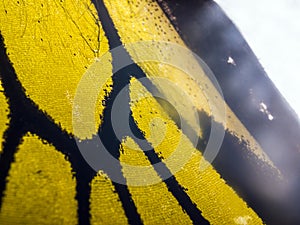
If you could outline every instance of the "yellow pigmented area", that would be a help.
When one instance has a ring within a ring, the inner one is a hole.
[[[188,139],[180,132],[175,124],[169,120],[161,107],[139,82],[131,80],[131,98],[133,101],[139,96],[143,95],[147,101],[140,101],[131,107],[135,119],[140,129],[144,132],[146,136],[150,136],[154,133],[149,128],[148,122],[153,120],[157,116],[163,119],[166,125],[171,132],[165,134],[164,139],[161,144],[157,145],[154,149],[156,153],[160,155],[179,183],[184,188],[191,199],[197,206],[202,211],[202,215],[212,224],[234,224],[236,218],[238,218],[242,215],[247,216],[249,224],[264,224],[256,213],[239,197],[231,187],[227,185],[214,168],[206,161],[202,162],[207,164],[206,170],[200,170],[200,162],[203,158],[201,153],[195,149]],[[177,171],[174,162],[181,162],[188,154],[189,157],[184,165]],[[176,141],[178,146],[180,144],[178,155],[174,156],[174,150],[177,148],[175,140],[179,140],[178,133],[181,137],[181,142]],[[155,114],[149,113],[149,110],[155,111]]]
[[[0,224],[77,224],[77,202],[75,199],[76,192],[75,188],[76,184],[71,171],[71,166],[69,162],[65,160],[64,155],[56,151],[54,147],[41,140],[36,135],[27,134],[23,139],[23,143],[20,145],[10,169],[0,215]]]
[[[0,29],[3,36],[9,58],[13,65],[17,75],[28,96],[61,127],[72,134],[72,108],[77,86],[82,76],[90,65],[99,57],[109,50],[108,42],[105,36],[93,4],[88,0],[81,1],[77,0],[53,1],[32,0],[24,1],[16,1],[4,0],[0,5]],[[110,92],[112,82],[110,78],[103,90],[99,90],[99,96],[98,101],[95,107],[95,124],[92,130],[84,130],[84,128],[75,135],[83,139],[91,137],[91,133],[95,134],[101,122],[99,116],[105,107],[101,104],[105,97],[105,90]],[[112,74],[112,67],[111,63],[104,64],[103,73],[108,74]]]
[[[201,210],[204,217],[209,220],[211,224],[234,224],[236,218],[242,215],[248,217],[248,224],[263,224],[262,220],[259,217],[235,192],[231,187],[230,188],[211,165],[203,171],[199,169],[202,158],[201,154],[195,150],[192,158],[175,176],[179,183],[185,188],[187,193],[190,197],[197,205]]]
[[[132,138],[128,137],[122,141],[120,149],[120,159],[119,159],[122,164],[127,165],[139,167],[147,167],[151,165],[143,151]],[[131,179],[134,179],[135,175],[128,170],[129,171],[125,171],[128,172],[126,178],[129,184]],[[151,171],[152,175],[156,176],[156,172],[155,172],[152,167]],[[124,167],[123,170],[124,172]]]
[[[153,97],[140,83],[138,80],[132,79],[130,88],[131,108],[133,117],[137,123],[139,127],[144,133],[146,138],[151,144],[155,149],[161,149],[161,151],[156,151],[158,155],[162,160],[162,161],[168,165],[169,169],[173,172],[180,170],[183,165],[190,159],[192,153],[192,149],[185,147],[187,139],[177,127],[175,123],[171,120],[162,108]]]
[[[170,42],[181,46],[185,46],[179,35],[157,3],[150,0],[141,0],[119,1],[117,5],[112,1],[108,0],[104,0],[106,6],[125,47],[129,44],[144,41],[153,41],[153,47],[149,50],[145,51],[142,47],[126,48],[134,60],[143,70],[150,79],[154,77],[165,77],[178,86],[177,92],[173,92],[161,86],[159,82],[154,82],[159,91],[169,98],[173,99],[178,102],[177,107],[184,114],[186,107],[180,93],[183,91],[187,94],[194,107],[200,111],[204,110],[208,116],[212,114],[209,103],[217,107],[220,105],[215,103],[217,99],[221,99],[220,95],[206,76],[201,76],[200,83],[195,80],[190,78],[185,72],[168,65],[159,62],[140,62],[139,60],[148,56],[159,57],[167,60],[173,57],[179,56],[175,61],[176,65],[187,65],[187,70],[192,73],[200,74],[204,74],[202,68],[198,65],[193,56],[180,58],[179,54],[164,46],[164,44],[156,42]],[[225,104],[226,117],[224,118],[214,111],[214,117],[215,121],[220,123],[231,133],[247,143],[252,152],[261,160],[265,163],[274,168],[279,176],[280,172],[266,154],[261,147],[228,106]],[[190,121],[188,117],[184,117],[191,127],[201,136],[202,132]]]
[[[121,145],[121,149],[120,162],[128,164],[132,166],[149,167],[150,169],[144,174],[139,174],[138,172],[127,167],[123,167],[122,171],[129,185],[128,188],[131,194],[133,200],[142,219],[144,224],[192,224],[192,222],[187,215],[182,209],[175,198],[168,190],[167,186],[161,181],[153,185],[137,186],[130,186],[130,183],[134,183],[135,180],[144,179],[150,179],[154,176],[156,176],[158,180],[159,178],[154,169],[148,160],[145,156],[143,152],[131,138],[126,138]]]
[[[6,98],[4,94],[4,90],[1,83],[1,79],[0,81],[0,116],[0,154],[2,151],[2,146],[4,139],[3,135],[8,126],[9,120],[9,116],[8,118],[9,113],[8,104]]]
[[[127,218],[124,211],[121,203],[113,185],[111,181],[104,172],[99,172],[97,176],[92,180],[91,185],[90,209],[91,217],[91,225],[106,224],[128,224]]]

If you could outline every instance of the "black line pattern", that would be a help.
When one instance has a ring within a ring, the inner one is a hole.
[[[0,56],[1,67],[0,72],[6,97],[8,98],[11,114],[11,119],[9,128],[5,134],[6,140],[4,144],[3,151],[0,161],[0,183],[1,205],[6,185],[6,179],[15,153],[24,135],[28,132],[35,134],[44,139],[67,157],[70,162],[76,178],[76,198],[78,202],[78,224],[90,224],[90,207],[89,199],[91,190],[89,185],[96,173],[85,161],[78,150],[74,139],[60,128],[50,117],[37,108],[39,107],[27,97],[7,56],[2,36],[1,35]],[[111,107],[116,96],[122,88],[128,84],[130,80],[130,74],[137,78],[146,77],[142,70],[133,62],[130,66],[120,71],[113,75],[113,89],[106,101],[106,107],[103,114],[104,118],[110,118]],[[165,181],[169,190],[187,213],[195,224],[208,224],[208,222],[200,215],[202,214],[173,176]],[[124,185],[113,182],[127,216],[130,224],[142,224],[142,221],[126,185]],[[103,125],[99,129],[99,136],[115,158],[119,158],[119,152],[120,142],[115,136],[112,128],[110,119],[104,119]],[[110,19],[102,1],[96,1],[95,4],[101,19],[105,16],[103,26],[108,38],[111,49],[120,45],[121,43],[113,24],[108,22]],[[153,150],[147,151],[146,155],[152,164],[161,161]],[[131,115],[131,127],[137,135],[144,139],[143,133],[139,130]],[[171,173],[165,165],[162,171],[157,170],[158,174],[167,172]],[[128,108],[129,106],[129,90],[127,90],[128,98]],[[123,176],[120,165],[120,176]],[[113,65],[115,62],[113,55]],[[107,31],[111,28],[111,32]]]
[[[89,202],[90,188],[89,183],[96,174],[85,161],[78,150],[74,139],[61,129],[49,116],[39,110],[35,103],[26,97],[25,93],[6,54],[6,50],[3,42],[3,38],[1,35],[0,48],[0,61],[1,65],[0,70],[1,79],[3,84],[5,94],[8,99],[11,113],[10,116],[11,118],[9,127],[5,134],[5,141],[3,145],[3,152],[0,158],[0,198],[0,206],[1,206],[4,193],[6,186],[6,180],[14,155],[23,136],[28,132],[30,132],[37,135],[51,144],[59,151],[65,155],[71,163],[72,169],[75,173],[76,181],[76,198],[78,202],[78,206],[79,224],[89,224]]]
[[[10,122],[9,127],[5,133],[5,141],[3,145],[3,152],[0,158],[0,209],[6,186],[6,181],[10,167],[23,136],[28,132],[35,134],[50,143],[70,161],[76,180],[76,198],[78,202],[78,225],[90,225],[90,197],[91,189],[90,184],[96,173],[85,161],[78,150],[75,139],[60,128],[48,115],[41,111],[35,103],[26,96],[23,88],[6,53],[3,38],[0,33],[0,75],[5,95],[8,99],[10,110]],[[246,143],[240,143],[238,139],[226,131],[225,139],[219,154],[213,164],[223,177],[233,188],[238,189],[241,197],[267,222],[271,224],[281,224],[285,222],[291,224],[297,224],[300,220],[297,209],[300,209],[297,205],[299,197],[296,188],[291,195],[296,196],[292,203],[285,202],[281,205],[270,208],[270,200],[257,195],[255,191],[255,185],[248,180],[242,179],[246,176],[256,176],[263,173],[257,180],[264,180],[269,186],[278,187],[278,181],[273,179],[271,169],[255,163],[257,159],[255,155],[250,155]],[[217,75],[232,72],[240,74],[235,68],[229,68],[221,63],[219,50],[229,42],[217,39],[224,27],[220,25],[211,28],[204,22],[211,21],[208,13],[194,21],[201,24],[203,34],[209,29],[213,30],[212,34],[205,38],[194,36],[185,27],[182,15],[196,5],[206,8],[206,12],[210,12],[211,8],[210,1],[191,1],[183,5],[187,8],[179,7],[178,1],[158,1],[170,19],[173,14],[179,19],[171,21],[181,35],[182,39],[205,60]],[[106,107],[103,114],[103,123],[98,132],[99,137],[113,156],[118,159],[120,155],[120,142],[113,132],[110,119],[111,108],[117,94],[128,84],[132,76],[136,78],[146,77],[141,68],[134,63],[124,48],[124,52],[133,63],[120,71],[114,71],[113,78],[113,90],[106,99]],[[172,175],[165,183],[182,208],[189,216],[194,224],[209,224],[202,216],[201,212],[191,200],[185,191]],[[102,0],[91,0],[96,7],[111,49],[122,45],[116,29]],[[142,224],[143,222],[133,201],[127,186],[112,182],[118,194],[126,215],[130,224]],[[247,112],[240,109],[241,96],[233,97],[230,89],[226,89],[228,103],[239,114],[241,119],[255,136],[255,131],[261,127],[260,122],[250,123],[254,122],[246,118]],[[287,137],[288,149],[295,149],[295,142],[298,131],[289,119],[289,126],[284,126],[283,120],[274,125],[263,121],[261,117],[257,116],[267,127],[271,127],[273,132],[277,130],[276,126],[285,127],[294,131],[294,136]],[[211,118],[204,112],[199,112],[200,121],[204,131],[206,132],[203,139],[199,140],[198,147],[200,151],[204,149],[209,135],[210,127],[209,122]],[[273,104],[278,110],[278,118],[289,113],[285,108],[280,97],[277,92],[272,91],[273,86],[267,85],[273,94],[272,101],[280,99],[279,103]],[[144,135],[137,126],[131,114],[130,119],[131,130],[137,138],[145,139]],[[144,152],[150,162],[154,164],[161,161],[153,150]],[[158,168],[153,166],[158,174],[171,173],[166,166]],[[243,59],[244,55],[239,55],[236,49],[228,48],[225,53],[234,53],[238,59]],[[268,83],[265,74],[261,72],[261,68],[254,62],[258,74],[263,74],[263,82]],[[295,152],[289,150],[290,156],[295,161],[300,158]],[[220,76],[219,82],[223,88],[229,82]],[[113,68],[117,67],[117,56],[113,56]],[[121,165],[118,166],[119,176],[126,180],[121,171]],[[289,212],[283,208],[289,208],[292,204],[293,210]],[[110,168],[102,168],[109,175]],[[151,147],[148,142],[148,146],[139,146],[143,149]],[[247,46],[241,45],[246,51],[250,51]],[[186,136],[191,137],[196,134],[192,132]],[[129,104],[129,89],[126,97]],[[188,16],[195,16],[193,13]],[[280,137],[276,132],[275,136]],[[277,143],[282,139],[278,138]],[[265,144],[264,148],[269,149]],[[261,80],[256,77],[256,81]],[[124,133],[124,137],[128,134]]]
[[[300,126],[299,119],[268,77],[259,61],[237,28],[230,19],[214,1],[206,0],[175,1],[170,0],[156,0],[178,31],[182,39],[190,49],[203,59],[213,72],[222,90],[225,100],[228,105],[260,145],[284,176],[285,181],[279,180],[274,176],[271,169],[258,164],[258,159],[254,156],[245,154],[247,147],[246,143],[240,143],[230,134],[226,133],[222,148],[213,164],[216,169],[229,184],[236,189],[243,198],[263,219],[268,224],[300,224],[299,207],[300,196],[299,192],[300,184],[299,170],[300,172],[300,149],[299,141],[300,137]],[[259,102],[264,102],[272,112],[274,119],[271,121],[259,111]],[[287,197],[271,199],[269,194],[263,194],[262,189],[271,189],[279,195]],[[293,184],[288,194],[284,187],[286,183]],[[227,62],[229,55],[234,59],[236,66]]]

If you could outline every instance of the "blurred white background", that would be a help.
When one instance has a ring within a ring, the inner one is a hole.
[[[215,0],[223,9],[236,25],[244,36],[246,40],[258,58],[268,75],[276,86],[298,115],[300,115],[300,0],[254,0],[250,1],[222,0]]]

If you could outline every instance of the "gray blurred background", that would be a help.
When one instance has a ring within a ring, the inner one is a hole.
[[[270,78],[298,115],[299,119],[300,111],[300,74],[299,70],[300,64],[300,0],[256,0],[248,1],[244,0],[240,1],[232,0],[215,0],[223,9],[226,13],[233,21],[239,29],[258,58]]]

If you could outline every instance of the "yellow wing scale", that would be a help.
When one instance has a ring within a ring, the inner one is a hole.
[[[73,130],[72,123],[73,100],[77,86],[82,76],[97,57],[101,57],[109,48],[107,41],[93,5],[90,1],[74,1],[70,0],[60,1],[12,1],[4,0],[0,6],[0,29],[10,58],[18,77],[28,96],[60,126],[71,134]],[[174,174],[179,183],[184,187],[192,200],[202,212],[204,217],[212,224],[237,224],[246,220],[251,224],[262,224],[261,220],[251,208],[229,187],[211,165],[204,171],[198,170],[202,155],[198,150],[194,149],[188,139],[181,132],[156,101],[143,87],[139,82],[131,80],[131,94],[132,102],[136,98],[135,94],[139,93],[147,97],[131,105],[134,118],[150,143],[155,146],[155,151]],[[75,184],[70,165],[61,153],[57,152],[54,147],[42,141],[35,135],[27,134],[23,139],[10,170],[6,189],[0,216],[0,221],[15,223],[27,221],[35,221],[41,224],[77,224],[77,203],[75,199]],[[121,1],[117,4],[104,0],[124,44],[149,40],[174,42],[184,46],[180,38],[157,4],[152,1]],[[153,224],[163,221],[167,223],[175,222],[191,223],[191,221],[168,191],[164,183],[161,182],[155,185],[142,187],[129,186],[129,190],[145,224]],[[91,224],[109,224],[112,218],[120,224],[127,224],[127,219],[112,183],[101,171],[91,182]],[[205,101],[205,97],[194,82],[188,80],[184,74],[170,67],[147,63],[139,64],[148,76],[162,75],[176,83],[185,82],[185,89],[195,101],[201,99],[201,106],[196,104],[199,110],[203,109],[210,115],[210,110]],[[229,130],[237,135],[246,137],[260,159],[272,164],[253,138],[227,106],[228,121],[227,126]],[[105,99],[106,92],[111,92],[112,79],[109,79],[104,90],[100,90],[98,103],[96,107],[96,122],[94,130],[81,130],[75,135],[81,139],[90,138],[91,133],[95,134],[101,123],[99,116],[105,107],[100,103]],[[150,165],[146,158],[127,147],[135,145],[129,137],[122,144],[121,161],[141,165]],[[0,113],[0,135],[6,128],[8,109]],[[128,180],[134,179],[133,174],[124,167],[122,172]],[[186,156],[190,157],[185,165],[181,165],[179,156]],[[112,64],[106,64],[104,70],[108,74],[112,74]],[[0,91],[0,104],[6,106],[4,95]],[[149,114],[149,110],[155,110],[158,121]],[[134,60],[139,60],[134,52],[129,52]],[[150,167],[150,176],[156,176],[154,169]],[[174,156],[173,151],[177,145],[179,150]],[[172,169],[180,166],[180,170]],[[155,126],[148,127],[152,122]],[[179,96],[173,96],[174,100]]]
[[[131,82],[131,99],[134,103],[136,99],[142,98],[131,107],[135,119],[140,129],[145,132],[145,136],[151,141],[151,134],[162,134],[164,138],[162,142],[158,144],[154,149],[156,153],[163,157],[163,161],[172,172],[180,185],[184,187],[191,200],[196,203],[198,208],[202,211],[202,215],[212,224],[235,224],[235,220],[240,217],[245,217],[249,218],[249,224],[264,224],[259,217],[235,192],[231,187],[227,185],[214,168],[210,165],[204,170],[200,170],[200,163],[202,159],[202,154],[196,149],[194,149],[188,138],[184,136],[174,123],[166,114],[161,107],[146,89],[138,81],[133,79]],[[167,134],[161,133],[162,128],[157,124],[154,126],[148,126],[158,115],[163,122],[161,126],[166,126]],[[180,165],[187,155],[189,158],[187,163],[178,170],[178,163]],[[178,153],[174,153],[177,148],[181,151]],[[152,111],[156,113],[148,113]]]
[[[0,6],[0,29],[3,36],[7,52],[16,72],[18,78],[25,89],[26,93],[38,106],[41,110],[45,112],[58,124],[69,133],[73,132],[72,121],[72,113],[73,101],[77,86],[82,76],[88,67],[99,57],[109,50],[108,42],[98,19],[96,11],[93,4],[88,0],[82,1],[67,0],[63,1],[56,0],[52,1],[38,1],[34,0],[22,1],[16,1],[4,0]],[[99,117],[105,107],[101,104],[105,97],[105,90],[110,92],[112,80],[110,79],[104,89],[100,91],[99,98],[96,108],[95,127],[91,130],[87,130],[81,129],[81,133],[75,134],[82,139],[91,138],[91,133],[95,134],[101,122]],[[107,75],[112,73],[112,64],[106,64],[103,70]]]
[[[0,118],[0,154],[2,151],[2,147],[4,139],[4,133],[8,127],[8,124],[10,120],[8,116],[9,115],[9,111],[8,104],[7,100],[4,94],[4,90],[2,86],[1,79],[0,82]]]
[[[165,49],[163,44],[158,44],[154,42],[171,42],[185,47],[184,43],[156,1],[146,0],[142,0],[118,1],[118,4],[114,4],[112,0],[103,0],[106,6],[117,30],[122,42],[125,46],[129,44],[144,41],[154,41],[152,51],[132,48],[127,49],[133,59],[143,70],[150,79],[154,77],[163,77],[180,86],[180,89],[187,93],[194,106],[200,111],[204,110],[208,116],[212,114],[208,101],[214,101],[215,97],[221,99],[220,95],[210,82],[208,77],[202,76],[203,79],[200,85],[194,80],[191,80],[185,73],[171,66],[159,63],[147,62],[139,62],[140,58],[148,58],[144,56],[151,54],[155,55],[159,54],[161,58],[169,59],[177,55]],[[226,104],[226,118],[215,114],[213,115],[215,120],[223,125],[228,131],[242,140],[249,144],[249,149],[263,162],[274,168],[279,177],[280,173],[271,160],[229,107]],[[157,82],[155,84],[159,91],[169,98],[173,98],[178,103],[177,105],[183,113],[186,108],[181,96],[175,92],[171,92]],[[201,67],[197,63],[193,57],[185,58],[183,57],[176,62],[184,61],[189,65],[196,65],[196,67],[188,69],[193,73],[204,73]],[[206,96],[200,88],[201,85],[204,89],[205,83],[209,88],[209,96]],[[201,134],[201,131],[196,130],[196,132]],[[188,116],[185,120],[189,121]],[[207,97],[212,97],[208,100]]]
[[[192,224],[192,222],[186,213],[182,209],[173,195],[168,190],[166,184],[161,181],[158,183],[152,185],[138,186],[131,186],[130,183],[135,183],[135,179],[140,179],[142,178],[146,180],[150,177],[156,176],[158,180],[162,180],[158,176],[151,164],[145,156],[143,152],[134,141],[134,140],[129,137],[121,143],[121,150],[120,161],[128,165],[137,167],[141,166],[150,168],[143,174],[138,174],[139,168],[135,171],[128,167],[123,167],[122,171],[129,184],[128,188],[139,213],[145,225],[150,224],[175,224],[175,220],[177,224]]]
[[[128,224],[128,222],[124,211],[122,207],[122,203],[121,203],[113,185],[111,181],[108,177],[103,171],[99,171],[98,175],[92,180],[91,185],[90,207],[91,219],[91,225],[108,224]]]
[[[55,148],[39,138],[35,135],[28,133],[23,137],[23,141],[19,146],[10,169],[6,188],[3,199],[0,216],[0,224],[71,224],[77,224],[77,201],[75,200],[76,190],[75,191],[76,182],[73,176],[70,163],[66,161],[64,155],[58,152]]]

